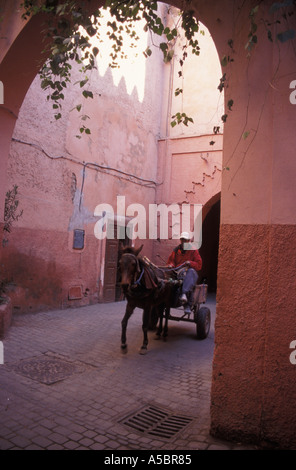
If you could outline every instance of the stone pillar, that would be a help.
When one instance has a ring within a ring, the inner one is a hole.
[[[296,447],[296,406],[295,383],[296,366],[290,363],[290,342],[296,339],[295,317],[296,307],[296,262],[295,258],[296,236],[296,213],[295,209],[296,189],[295,129],[296,107],[290,101],[290,82],[296,78],[296,71],[294,50],[296,41],[279,42],[276,38],[279,27],[273,29],[273,44],[269,41],[264,28],[258,28],[258,42],[249,59],[244,46],[248,32],[246,28],[247,21],[241,17],[242,22],[235,25],[237,33],[234,39],[234,61],[227,68],[229,86],[226,91],[226,101],[233,99],[232,111],[228,111],[228,117],[224,137],[224,169],[222,184],[222,201],[215,342],[211,404],[211,431],[214,435],[232,439],[241,439],[263,442],[282,447]],[[270,9],[260,10],[259,16],[274,21],[277,15],[269,17]],[[290,21],[290,27],[296,30],[295,10]]]

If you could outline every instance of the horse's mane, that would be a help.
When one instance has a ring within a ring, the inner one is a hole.
[[[121,253],[123,254],[130,253],[136,255],[136,249],[133,247],[127,246],[123,248],[122,247]]]
[[[123,246],[121,247],[120,252],[121,255],[126,254],[134,254],[137,258],[139,254],[143,247],[143,244],[140,248],[136,248],[131,246]]]

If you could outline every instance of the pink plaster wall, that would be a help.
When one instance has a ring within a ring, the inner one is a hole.
[[[2,8],[3,21],[0,22],[1,46],[0,79],[3,84],[4,90],[4,103],[0,105],[0,150],[1,154],[0,165],[0,223],[3,223],[5,194],[7,190],[6,178],[7,162],[10,143],[13,131],[21,105],[27,90],[38,70],[41,62],[45,58],[44,49],[46,46],[46,41],[32,41],[32,37],[40,37],[41,32],[44,28],[42,14],[39,18],[35,17],[28,22],[20,20],[20,8],[15,7],[17,2],[5,1]]]
[[[217,136],[214,152],[210,143],[212,135],[196,138],[184,136],[184,127],[175,132],[170,151],[164,143],[168,140],[162,138],[164,115],[169,110],[164,106],[167,102],[166,68],[158,51],[154,50],[151,59],[142,64],[144,75],[144,97],[141,96],[141,86],[136,87],[141,75],[140,69],[132,91],[123,72],[112,73],[98,57],[98,70],[92,73],[90,83],[95,99],[83,100],[80,115],[73,109],[81,100],[79,85],[74,86],[66,93],[63,105],[63,117],[58,122],[54,119],[51,104],[47,102],[45,93],[40,89],[40,79],[36,77],[27,94],[19,114],[11,145],[7,171],[9,188],[17,183],[19,189],[20,205],[24,212],[22,218],[15,224],[4,258],[12,279],[17,286],[11,289],[20,310],[37,309],[41,306],[71,305],[76,303],[67,299],[70,286],[81,285],[83,292],[88,292],[80,303],[102,301],[102,286],[104,282],[105,244],[94,238],[95,217],[94,212],[96,205],[103,203],[111,204],[116,214],[116,196],[125,196],[126,206],[138,202],[145,207],[148,215],[148,204],[162,201],[166,203],[186,201],[204,203],[220,190],[222,136]],[[86,247],[81,253],[72,249],[73,229],[86,229]],[[145,254],[155,260],[154,245],[159,246],[152,240],[143,240]],[[28,255],[34,259],[34,274],[29,284],[22,279],[27,278],[29,270]],[[80,124],[85,124],[91,128],[91,135],[78,137]],[[48,292],[39,286],[41,278],[48,281]],[[73,83],[79,81],[80,76],[74,66]],[[133,176],[152,181],[149,185]],[[91,263],[87,261],[91,251],[94,258]],[[209,65],[218,60],[214,53]],[[87,115],[89,119],[82,122],[81,115]],[[42,265],[45,269],[46,275],[39,273]],[[23,241],[22,230],[29,234]],[[214,95],[212,109],[217,99]],[[147,238],[149,220],[147,216]],[[165,258],[169,252],[166,246]],[[116,169],[127,174],[117,173]],[[217,74],[216,83],[220,80]]]
[[[176,204],[191,204],[193,214],[193,204],[200,204],[204,206],[221,191],[223,135],[223,125],[220,117],[224,114],[224,94],[219,92],[218,87],[222,73],[217,50],[209,30],[201,23],[197,38],[200,45],[200,56],[194,56],[189,52],[182,69],[179,62],[182,57],[183,47],[186,42],[182,36],[177,40],[172,61],[164,67],[164,94],[161,127],[161,137],[158,144],[158,174],[162,185],[158,186],[156,198],[157,203]],[[155,242],[153,255],[154,261],[163,264],[163,260],[167,260],[170,252],[180,241],[169,236],[169,240]],[[194,120],[187,125],[171,126],[172,116],[177,112],[184,112]],[[172,8],[168,22],[172,25],[178,23],[178,12]],[[215,126],[220,126],[219,134],[214,134],[213,130]],[[175,97],[175,91],[178,87],[184,91]],[[192,217],[191,230],[195,223]],[[178,75],[182,70],[182,77]]]
[[[246,19],[252,5],[248,1],[240,11],[233,33],[234,47],[232,54],[234,61],[223,70],[230,76],[226,92],[226,101],[233,98],[234,106],[224,131],[223,166],[230,168],[222,174],[222,199],[215,340],[216,344],[213,365],[212,400],[212,433],[225,437],[256,441],[263,445],[295,448],[295,367],[289,361],[289,346],[295,335],[295,258],[294,254],[295,224],[295,160],[294,156],[295,134],[293,130],[296,108],[289,101],[290,82],[296,75],[294,55],[295,40],[282,43],[276,39],[276,34],[287,27],[296,30],[295,8],[287,23],[283,25],[282,8],[271,16],[269,8],[273,2],[265,2],[260,7],[258,18],[266,18],[272,23],[273,43],[268,40],[264,26],[258,27],[258,43],[248,58],[244,43],[250,29]]]
[[[158,173],[163,184],[157,188],[157,203],[176,204],[180,207],[184,204],[191,206],[191,225],[190,229],[193,230],[194,221],[193,216],[193,204],[200,204],[205,207],[209,201],[216,202],[215,196],[220,194],[221,188],[222,166],[222,155],[223,135],[205,135],[201,136],[179,137],[163,139],[159,140],[159,150]],[[154,245],[154,252],[153,254],[155,262],[163,264],[160,260],[167,260],[169,252],[179,243],[179,239],[175,239],[170,236],[169,240],[163,241],[157,241]],[[212,139],[215,139],[215,151],[210,143]],[[204,220],[206,214],[202,209],[202,220]],[[209,260],[204,259],[205,266]],[[208,240],[204,240],[206,244]]]
[[[248,36],[250,10],[257,2],[193,0],[192,4],[201,20],[206,24],[214,38],[220,58],[233,52],[229,46],[230,32],[234,41],[234,60],[227,68],[230,78],[226,92],[226,100],[233,99],[235,104],[224,133],[223,164],[231,169],[222,173],[222,220],[220,242],[217,313],[211,406],[212,432],[225,438],[262,440],[272,444],[295,448],[295,366],[289,362],[289,343],[294,340],[295,288],[295,258],[294,254],[295,224],[295,160],[293,152],[295,147],[295,106],[289,102],[289,82],[295,78],[294,41],[283,44],[268,41],[264,25],[260,24],[259,39],[250,59],[246,55],[245,44]],[[29,55],[24,55],[23,42],[31,36],[24,34],[9,50],[12,54],[9,61],[1,61],[0,77],[11,78],[7,82],[8,111],[1,108],[1,153],[2,168],[5,172],[8,149],[13,127],[9,120],[16,117],[23,93],[28,87],[36,59],[41,55],[40,45],[34,40]],[[55,237],[59,246],[63,246],[54,232],[48,245],[46,270],[49,265],[49,252]],[[266,1],[261,4],[260,17],[266,15],[273,1]],[[16,91],[15,84],[20,78],[17,68],[22,63],[21,89]],[[34,243],[30,241],[31,235],[27,235],[26,249],[29,253]],[[279,26],[275,21],[281,10],[271,19],[274,33]],[[295,29],[295,15],[288,18],[289,26]],[[245,131],[250,132],[249,139],[241,139]],[[0,198],[3,207],[4,194],[3,186]],[[12,237],[19,236],[17,227]],[[73,204],[66,199],[64,204]],[[1,183],[5,180],[2,172]],[[70,221],[70,210],[67,214]]]
[[[84,102],[82,112],[90,117],[91,136],[84,135],[78,140],[80,118],[76,111],[70,111],[77,103],[79,90],[75,87],[66,94],[62,120],[56,122],[37,77],[29,90],[22,106],[12,139],[7,174],[9,188],[17,183],[23,216],[15,225],[4,254],[4,262],[15,284],[16,306],[23,310],[76,304],[68,299],[68,291],[71,286],[82,285],[82,291],[88,293],[79,303],[98,301],[98,288],[102,274],[100,263],[104,262],[99,241],[94,236],[95,217],[94,212],[96,206],[101,203],[112,204],[116,215],[116,196],[126,196],[126,206],[132,203],[140,203],[145,207],[155,200],[155,183],[157,179],[157,136],[161,103],[161,88],[156,86],[160,81],[162,63],[156,56],[154,61],[150,61],[147,69],[146,92],[143,102],[138,100],[136,89],[130,96],[127,92],[124,79],[115,87],[110,70],[103,76],[93,74],[91,81],[95,99]],[[81,253],[72,249],[73,229],[84,229],[86,233],[85,249]],[[134,176],[153,181],[148,186]],[[108,169],[97,168],[93,165],[83,166],[83,162],[100,165]],[[121,174],[107,168],[124,171],[126,175]],[[147,255],[152,245],[146,242]]]

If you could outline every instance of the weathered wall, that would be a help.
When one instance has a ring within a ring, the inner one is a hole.
[[[164,71],[165,76],[161,128],[161,138],[159,142],[159,149],[158,174],[162,185],[157,188],[157,203],[176,204],[191,204],[192,219],[190,228],[192,232],[194,223],[193,216],[193,204],[200,204],[204,206],[216,195],[220,194],[222,170],[223,128],[221,117],[224,113],[224,93],[219,91],[218,87],[222,73],[220,63],[215,45],[209,31],[204,25],[200,23],[200,32],[196,35],[200,46],[200,56],[192,55],[189,48],[187,57],[182,67],[179,62],[182,58],[183,48],[187,41],[181,36],[177,41],[173,60],[165,66]],[[154,245],[154,261],[162,264],[166,261],[171,250],[179,243],[179,239],[173,239],[170,235],[169,240],[163,241],[159,240]],[[202,241],[202,249],[207,256],[203,259],[204,269],[199,275],[208,277],[211,270],[210,265],[214,266],[217,262],[217,252],[210,252],[208,233]],[[178,112],[183,112],[193,119],[193,124],[171,126],[174,114]],[[171,12],[170,21],[175,24],[179,18],[173,8]],[[179,88],[183,92],[176,96],[174,91]],[[215,135],[213,129],[219,126],[219,132]],[[204,221],[206,214],[203,209],[202,217]],[[187,229],[181,226],[180,231]],[[182,70],[182,76],[178,75]]]
[[[73,108],[81,102],[79,83],[66,93],[61,120],[55,121],[51,107],[40,87],[40,81],[37,76],[28,92],[20,112],[13,136],[8,167],[8,187],[18,184],[20,204],[24,214],[14,227],[4,254],[4,264],[13,282],[10,293],[15,299],[15,307],[23,311],[60,305],[74,305],[103,300],[105,245],[94,238],[95,208],[98,204],[110,204],[117,213],[117,196],[125,196],[125,205],[141,203],[146,209],[148,239],[148,204],[156,202],[196,202],[203,204],[220,190],[222,136],[218,135],[214,146],[210,144],[212,136],[193,138],[192,133],[212,132],[212,122],[207,123],[207,118],[198,106],[200,99],[199,94],[195,95],[196,109],[193,118],[205,122],[202,128],[196,125],[188,129],[178,125],[180,139],[176,130],[169,150],[166,138],[156,142],[170,118],[171,107],[165,106],[172,97],[168,91],[167,72],[173,65],[164,66],[160,52],[154,47],[151,59],[143,61],[141,51],[135,51],[126,63],[122,60],[120,70],[108,68],[109,56],[101,45],[97,72],[92,72],[89,86],[94,94],[94,99],[83,100],[80,115]],[[217,63],[217,54],[208,32],[207,39],[213,49],[195,60],[189,56],[188,61],[202,75],[204,88],[213,90],[213,83],[206,84],[205,78],[213,69],[213,63]],[[74,229],[86,230],[86,242],[83,251],[72,249]],[[159,263],[151,240],[143,240],[145,254]],[[208,115],[217,108],[216,86],[208,102]],[[74,286],[81,287],[82,299],[69,300],[69,292]],[[91,135],[77,136],[81,124],[91,128]],[[140,47],[145,50],[148,38],[144,34]],[[73,83],[80,81],[78,71],[74,69]],[[193,84],[189,82],[184,78],[184,92]],[[217,84],[220,76],[216,73],[211,79]],[[164,246],[164,258],[169,255],[168,247]],[[180,44],[178,44],[174,61],[178,59]],[[176,72],[173,87],[178,87]],[[156,196],[156,186],[161,192]],[[87,121],[80,117],[87,115]]]
[[[207,135],[203,136],[178,137],[159,140],[159,152],[158,173],[163,184],[157,188],[157,200],[158,204],[165,202],[168,206],[172,204],[178,204],[180,208],[182,204],[191,205],[191,213],[192,217],[190,229],[193,232],[194,220],[193,215],[194,213],[193,204],[200,204],[204,206],[216,195],[220,193],[221,185],[222,163],[221,165],[223,138],[221,134],[214,137],[216,142],[214,149],[210,142],[214,136]],[[172,239],[172,235],[169,240],[163,241],[157,241],[154,246],[154,254],[155,262],[159,258],[166,261],[171,250],[179,243],[179,239]],[[209,259],[204,259],[204,266],[211,260]],[[180,230],[189,230],[181,225]],[[207,239],[203,239],[202,245],[207,243]],[[204,220],[206,213],[202,214],[202,220]]]
[[[210,32],[204,24],[200,22],[199,31],[195,36],[200,48],[199,55],[192,54],[189,45],[186,51],[188,55],[185,60],[183,59],[184,47],[188,42],[179,27],[179,35],[174,50],[174,57],[165,67],[166,80],[164,86],[164,98],[162,112],[161,133],[162,137],[178,138],[191,136],[212,135],[214,127],[219,126],[219,133],[223,134],[223,124],[220,117],[224,114],[224,93],[219,91],[218,87],[222,74],[220,62],[216,47]],[[187,126],[171,126],[172,118],[177,112],[185,113],[194,120]],[[171,8],[168,22],[172,27],[179,24],[180,20],[178,10]],[[176,89],[182,89],[181,93],[175,95]],[[179,61],[183,60],[182,66]]]
[[[226,438],[263,440],[295,448],[295,366],[289,362],[289,344],[295,337],[295,262],[294,251],[295,225],[295,160],[294,156],[295,140],[294,124],[296,108],[289,102],[289,85],[296,75],[294,55],[295,41],[283,43],[267,41],[265,26],[260,22],[258,42],[249,60],[245,48],[250,26],[250,10],[257,2],[232,0],[195,0],[191,3],[196,8],[197,14],[213,35],[220,57],[233,53],[234,61],[225,69],[229,75],[225,100],[234,99],[234,105],[224,133],[223,166],[231,168],[222,174],[222,219],[220,243],[215,355],[213,364],[212,411],[212,433]],[[15,116],[28,82],[36,67],[36,61],[41,55],[41,45],[34,40],[30,47],[25,47],[25,40],[33,37],[32,31],[41,27],[36,17],[36,23],[31,23],[31,30],[24,28],[24,34],[10,49],[0,67],[0,80],[6,80],[7,110],[0,106],[1,169],[5,168],[6,162]],[[268,11],[273,2],[266,0],[260,6],[260,18],[270,18],[272,33],[286,27],[295,30],[295,13],[284,20],[281,9],[270,17]],[[0,200],[4,208],[4,193],[2,188]],[[234,51],[229,46],[229,38],[233,39]],[[242,139],[243,132],[249,132],[249,138]],[[18,79],[22,84],[17,91],[15,86]],[[275,22],[280,15],[281,24]],[[1,184],[5,178],[1,172]]]
[[[71,110],[82,101],[79,85],[68,90],[65,96],[61,120],[55,121],[50,103],[46,99],[46,95],[40,88],[40,78],[36,77],[24,100],[13,135],[7,172],[7,187],[18,186],[20,206],[24,214],[14,225],[3,252],[3,263],[8,277],[12,280],[11,295],[15,300],[15,307],[23,311],[97,302],[102,289],[104,256],[102,243],[94,237],[94,227],[97,220],[94,216],[96,206],[103,203],[111,204],[116,215],[117,209],[117,196],[124,196],[126,204],[139,203],[146,207],[155,200],[155,183],[157,179],[157,138],[159,131],[162,98],[161,77],[163,63],[157,50],[149,61],[141,62],[137,70],[140,77],[134,77],[134,87],[128,90],[128,76],[118,77],[118,72],[113,73],[105,67],[104,58],[98,58],[98,71],[91,74],[90,86],[94,94],[94,99],[83,100],[81,113]],[[73,229],[82,229],[86,231],[85,249],[73,250]],[[81,287],[82,299],[69,300],[69,290],[76,286]],[[84,124],[91,129],[91,135],[79,135],[79,127]],[[73,82],[79,79],[78,70],[74,71]],[[149,255],[152,247],[147,240],[146,250]],[[89,117],[86,122],[80,118],[85,115]]]
[[[46,42],[32,40],[32,38],[41,36],[41,32],[44,28],[42,14],[39,18],[35,17],[27,23],[23,20],[20,20],[20,9],[16,7],[16,2],[5,1],[2,6],[2,10],[3,20],[0,24],[1,39],[1,53],[0,74],[4,89],[4,104],[0,104],[0,150],[1,154],[0,163],[0,225],[3,221],[5,196],[7,189],[6,179],[7,163],[11,138],[22,102],[29,87],[40,66],[40,61],[44,60],[44,55],[43,51],[46,46]]]
[[[296,269],[294,253],[295,225],[295,160],[294,156],[295,134],[293,127],[296,109],[289,101],[289,85],[296,72],[293,40],[281,43],[276,37],[277,33],[289,28],[296,30],[295,8],[287,23],[283,24],[282,8],[270,14],[271,1],[261,6],[256,19],[263,18],[272,23],[273,42],[269,41],[263,24],[258,25],[258,42],[248,58],[245,47],[249,29],[248,15],[252,6],[250,1],[238,13],[233,32],[234,51],[228,50],[234,60],[225,70],[228,75],[226,102],[232,98],[234,102],[233,109],[229,114],[224,136],[223,166],[230,169],[223,173],[217,304],[215,332],[216,343],[213,367],[212,400],[212,433],[226,437],[249,439],[283,447],[296,447],[295,409],[295,367],[289,361],[289,344],[295,337],[295,279]]]

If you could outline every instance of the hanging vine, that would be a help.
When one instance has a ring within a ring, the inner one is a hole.
[[[137,0],[106,0],[102,9],[89,13],[90,1],[64,0],[24,0],[22,4],[24,12],[22,17],[26,19],[41,12],[47,15],[47,35],[51,38],[48,53],[49,58],[40,71],[41,81],[41,87],[48,92],[48,100],[52,102],[55,119],[60,119],[62,115],[62,104],[65,90],[71,81],[71,74],[73,61],[79,64],[81,76],[79,83],[82,95],[86,99],[93,99],[93,93],[90,87],[89,72],[96,68],[96,57],[100,51],[97,45],[92,46],[92,39],[96,37],[98,45],[102,41],[100,23],[103,10],[109,10],[112,20],[108,22],[109,31],[108,36],[109,40],[113,42],[110,58],[110,67],[118,67],[118,59],[125,56],[125,47],[122,33],[126,33],[135,41],[139,40],[134,26],[137,21],[145,20],[145,30],[163,38],[158,46],[163,54],[163,58],[166,63],[171,61],[174,56],[174,45],[178,34],[178,27],[182,29],[186,42],[183,48],[183,56],[179,59],[180,71],[182,75],[182,67],[189,51],[195,55],[199,55],[200,50],[196,34],[199,30],[199,22],[191,6],[191,0],[183,1],[184,8],[180,12],[180,22],[178,26],[169,27],[165,25],[158,11],[158,1]],[[261,6],[266,0],[260,0],[249,12],[249,30],[245,46],[246,54],[250,57],[258,41],[258,25],[263,23],[269,42],[278,41],[282,43],[295,38],[295,29],[289,26],[289,18],[295,14],[296,0],[287,0],[272,3],[269,10],[269,17],[277,16],[273,21],[259,16]],[[234,61],[234,41],[231,37],[228,42],[230,52],[221,58],[222,70]],[[172,118],[171,125],[183,124],[187,126],[193,119],[183,112],[178,112]],[[226,105],[225,113],[221,117],[221,121],[224,125],[235,104],[233,99],[229,99]],[[228,72],[224,72],[217,87],[222,92],[225,88],[229,79]],[[83,123],[80,127],[80,133],[90,134],[90,130],[86,124],[87,116],[82,116]],[[282,29],[273,36],[272,29],[273,25],[280,25]],[[151,47],[147,47],[143,53],[148,58],[152,53]],[[221,125],[216,125],[213,130],[214,134],[219,132]],[[176,96],[182,93],[182,89],[178,88],[174,91]],[[75,108],[80,113],[82,105],[78,103]],[[247,131],[242,138],[248,138]]]
[[[62,118],[62,103],[65,97],[64,92],[71,80],[72,64],[74,60],[80,67],[81,79],[79,83],[84,98],[89,99],[93,98],[93,93],[89,87],[89,72],[96,68],[96,57],[99,52],[98,46],[92,46],[92,39],[97,38],[97,44],[101,43],[100,31],[102,11],[108,9],[113,20],[109,21],[107,25],[109,28],[108,37],[113,43],[110,58],[110,67],[118,67],[117,59],[125,56],[124,48],[123,33],[127,33],[135,42],[138,38],[134,26],[136,21],[145,20],[145,30],[162,37],[159,47],[163,54],[163,58],[166,63],[172,60],[174,53],[172,45],[178,34],[177,28],[165,26],[158,12],[158,2],[145,0],[139,1],[131,0],[123,2],[116,0],[106,0],[103,9],[88,13],[89,1],[63,0],[65,1],[47,0],[41,4],[39,0],[25,0],[22,4],[24,11],[22,18],[26,19],[39,13],[47,14],[47,35],[51,38],[48,54],[49,58],[40,71],[41,81],[41,87],[48,92],[47,99],[52,102],[55,120]],[[193,10],[185,9],[180,13],[181,27],[184,31],[186,43],[180,65],[186,58],[188,48],[194,54],[199,55],[198,40],[194,37],[199,28],[199,22],[195,19]],[[194,121],[184,113],[175,116],[175,123],[189,125],[187,124]],[[90,129],[85,125],[81,125],[80,132],[90,134]],[[152,53],[151,48],[147,47],[143,53],[148,58]],[[82,104],[77,104],[76,109],[80,112]]]

